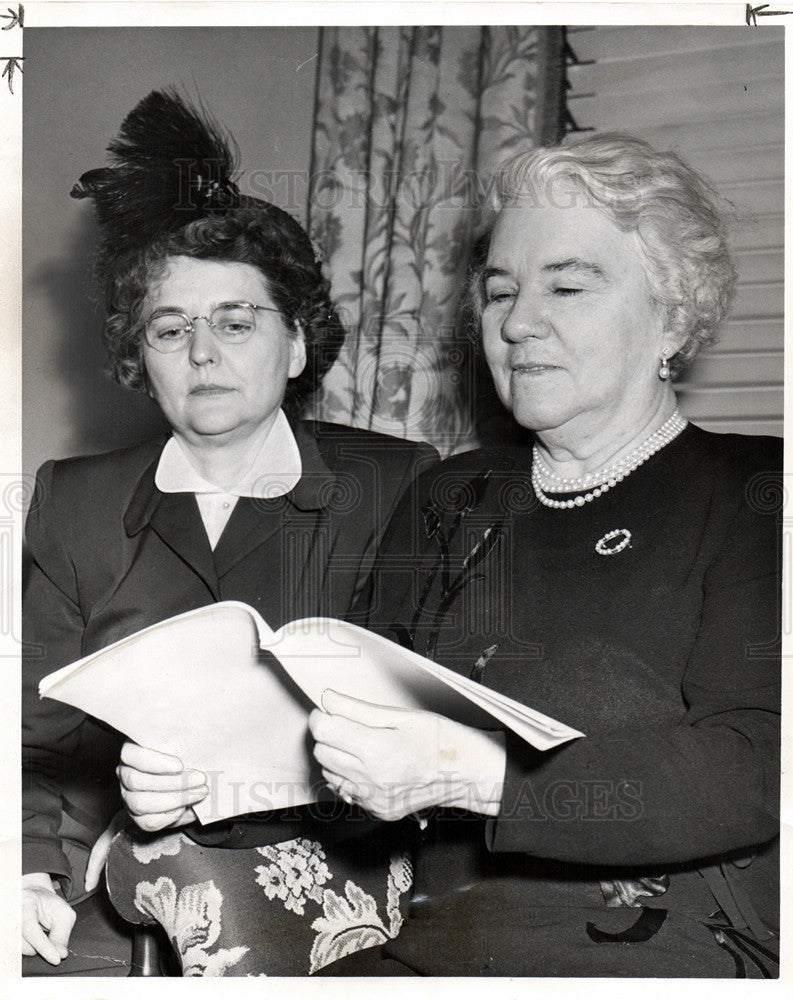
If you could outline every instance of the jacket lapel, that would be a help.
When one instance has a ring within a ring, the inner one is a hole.
[[[214,550],[214,562],[219,579],[227,574],[232,568],[258,548],[282,532],[293,516],[294,509],[286,497],[267,499],[239,497],[229,520]],[[274,566],[273,573],[277,572]]]
[[[123,521],[127,532],[132,538],[147,525],[156,532],[165,544],[200,576],[211,591],[215,600],[219,600],[219,587],[215,563],[194,495],[190,493],[161,493],[153,483],[157,464],[156,460],[145,472],[138,484]]]
[[[285,496],[272,499],[240,498],[213,553],[210,547],[194,495],[190,493],[161,493],[153,483],[159,454],[141,478],[125,515],[125,527],[130,538],[148,525],[185,562],[204,580],[216,600],[222,600],[220,581],[238,564],[267,542],[272,542],[267,557],[287,607],[304,608],[318,603],[317,592],[322,589],[331,541],[327,531],[317,531],[319,524],[327,521],[327,506],[334,494],[336,477],[323,460],[314,437],[300,422],[291,424],[301,456],[302,475],[297,485]],[[283,566],[288,566],[290,585],[281,579]],[[285,552],[282,540],[289,536],[289,549]],[[299,596],[310,583],[311,595]]]
[[[280,588],[280,606],[302,614],[305,607],[319,608],[319,593],[324,585],[330,545],[327,506],[334,493],[337,477],[328,467],[319,452],[315,439],[301,423],[293,423],[292,427],[301,457],[302,474],[298,484],[287,495],[269,500],[246,497],[240,498],[215,549],[214,558],[220,580],[244,559],[250,556],[260,547],[268,543],[267,560],[273,575],[273,583]],[[328,530],[319,530],[324,523]]]

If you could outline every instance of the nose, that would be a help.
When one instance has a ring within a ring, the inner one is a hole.
[[[543,338],[548,335],[550,323],[544,312],[539,295],[530,291],[522,290],[514,299],[510,309],[502,323],[502,336],[504,340],[511,342],[518,342],[530,338]]]
[[[192,321],[193,331],[189,345],[189,358],[192,365],[199,366],[217,362],[218,342],[208,321],[205,317],[195,317]]]

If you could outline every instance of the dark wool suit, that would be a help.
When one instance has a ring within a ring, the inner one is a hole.
[[[539,505],[530,483],[531,452],[482,451],[454,457],[438,467],[399,510],[384,540],[382,561],[375,574],[370,626],[497,690],[582,731],[587,735],[542,754],[507,732],[508,760],[500,812],[493,820],[441,810],[429,825],[417,866],[411,917],[392,943],[338,962],[328,973],[384,975],[759,976],[766,956],[746,942],[741,916],[754,923],[744,892],[767,925],[779,927],[774,836],[778,832],[781,442],[770,438],[711,434],[692,426],[597,501],[565,511]],[[618,546],[630,531],[630,544],[607,556],[597,550]]]
[[[23,740],[23,871],[45,871],[60,879],[69,899],[79,899],[87,851],[120,803],[114,771],[123,737],[66,705],[38,697],[38,681],[48,673],[157,621],[216,601],[232,599],[253,605],[274,629],[294,618],[314,615],[345,616],[367,582],[379,538],[393,508],[420,469],[438,459],[431,447],[336,425],[307,423],[293,425],[303,465],[302,479],[288,496],[270,500],[240,498],[215,549],[211,551],[193,493],[162,494],[153,484],[163,440],[103,455],[44,464],[40,471],[35,498],[28,517],[27,539],[33,561],[24,597]]]

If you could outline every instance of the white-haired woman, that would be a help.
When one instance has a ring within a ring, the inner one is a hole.
[[[647,976],[773,976],[776,904],[774,846],[778,830],[779,592],[777,536],[781,442],[770,438],[711,434],[689,424],[677,409],[673,379],[701,347],[711,342],[727,312],[735,279],[714,191],[678,158],[628,136],[600,135],[514,157],[500,170],[486,260],[472,273],[470,296],[498,395],[520,425],[534,432],[533,448],[479,451],[448,460],[427,479],[420,509],[404,505],[386,535],[371,618],[414,649],[581,730],[587,736],[542,754],[508,733],[475,731],[437,716],[362,704],[329,692],[311,724],[326,780],[379,817],[393,819],[434,806],[417,872],[416,901],[397,941],[332,966],[336,974]]]

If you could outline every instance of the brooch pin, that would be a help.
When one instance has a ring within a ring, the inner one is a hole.
[[[605,556],[612,556],[624,550],[625,548],[630,546],[632,536],[630,531],[626,529],[614,529],[606,534],[598,540],[594,547],[596,552],[600,555]]]

